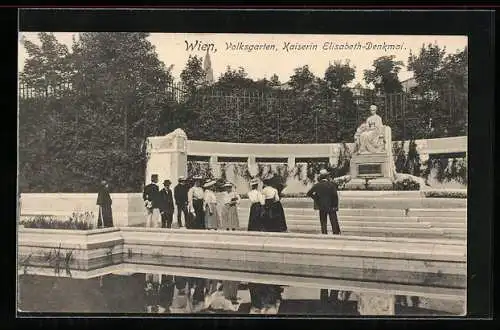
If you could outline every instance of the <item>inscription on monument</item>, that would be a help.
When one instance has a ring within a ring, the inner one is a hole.
[[[382,175],[382,171],[381,164],[359,164],[358,167],[358,175],[362,176],[371,175],[380,176]]]

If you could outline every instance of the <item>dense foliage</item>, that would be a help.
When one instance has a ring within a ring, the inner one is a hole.
[[[28,57],[24,71],[20,77],[20,81],[31,88],[36,97],[20,99],[20,191],[59,192],[84,192],[95,191],[98,182],[105,177],[118,190],[123,192],[136,191],[142,186],[145,161],[143,146],[146,136],[158,135],[159,116],[167,102],[166,87],[170,80],[169,70],[158,59],[153,46],[147,39],[148,33],[80,33],[80,39],[74,42],[71,53],[48,33],[40,33],[41,46],[25,41]],[[60,82],[68,82],[72,88],[58,89]]]

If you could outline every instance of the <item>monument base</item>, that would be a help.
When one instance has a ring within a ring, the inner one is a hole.
[[[345,185],[345,189],[352,190],[393,190],[393,181],[391,176],[392,172],[392,167],[391,165],[392,157],[390,153],[374,153],[372,154],[360,154],[352,156],[350,167],[350,174],[353,178]]]
[[[367,184],[367,179],[361,178],[353,178],[349,182],[345,184],[345,189],[348,190],[393,190],[394,188],[392,180],[388,178],[379,178],[369,179]]]

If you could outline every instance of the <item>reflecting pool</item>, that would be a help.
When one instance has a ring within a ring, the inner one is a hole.
[[[216,314],[324,315],[351,316],[359,315],[357,305],[357,293],[323,289],[305,288],[272,284],[222,280],[215,278],[190,277],[173,274],[147,273],[114,273],[87,279],[81,279],[58,276],[45,276],[29,274],[19,275],[18,288],[18,310],[27,312],[113,313],[148,313],[171,314],[190,314],[195,313]],[[463,302],[442,301],[413,297],[397,297],[395,307],[396,315],[403,316],[410,315],[433,316],[460,315],[463,310]]]

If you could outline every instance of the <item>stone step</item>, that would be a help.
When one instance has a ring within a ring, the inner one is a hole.
[[[461,224],[466,225],[467,223],[467,219],[462,217],[417,217],[418,221],[428,222],[432,224]]]
[[[447,236],[431,232],[418,233],[412,232],[401,233],[387,232],[386,233],[380,232],[375,232],[365,231],[361,234],[364,236],[371,237],[393,237],[416,238],[422,238],[437,239],[435,238],[444,239],[448,239],[452,240],[457,239],[467,239],[463,236],[458,237],[456,236]],[[342,231],[342,235],[351,236],[359,236],[361,232],[351,231]],[[319,233],[316,230],[315,233]]]
[[[373,230],[369,228],[356,228],[341,226],[342,235],[347,236],[381,237],[394,238],[394,237],[405,238],[435,239],[466,240],[467,237],[465,233],[459,234],[445,234],[440,231],[434,231],[429,229],[419,230],[404,228],[399,228],[396,230],[381,230],[377,229]],[[319,234],[321,231],[319,226],[314,228],[311,226],[307,226],[293,227],[289,226],[288,231],[292,233]],[[328,227],[328,233],[331,234],[331,227]]]
[[[423,209],[427,208],[440,209],[465,208],[467,207],[467,199],[445,198],[406,198],[384,197],[371,197],[353,198],[340,199],[339,208],[342,209],[350,208],[379,209],[404,209],[408,208]],[[285,208],[304,208],[313,209],[313,203],[312,199],[304,198],[283,198],[282,203]],[[240,204],[243,207],[249,207],[251,203],[247,200],[242,200]]]
[[[345,221],[339,220],[339,226],[360,227],[376,227],[393,228],[397,227],[408,228],[431,228],[431,225],[427,223],[420,223],[416,222],[412,223],[390,222],[368,221]],[[287,220],[287,225],[294,226],[304,226],[315,225],[311,221],[293,220]],[[318,228],[320,227],[319,220],[316,220]]]
[[[375,221],[393,221],[412,222],[416,222],[420,219],[416,217],[395,216],[373,215],[346,215],[339,212],[337,215],[338,219],[343,219],[353,221],[359,220],[360,221],[366,220]],[[288,209],[284,209],[286,219],[305,220],[315,220],[319,219],[319,213],[306,215],[300,214],[295,214],[287,211]],[[240,219],[248,219],[250,213],[246,212],[242,212],[238,214]]]
[[[362,231],[358,231],[346,229],[341,228],[342,232],[342,236],[360,236],[378,238],[376,237],[387,238],[414,238],[437,239],[444,239],[448,240],[460,239],[464,239],[464,237],[445,236],[442,234],[428,231],[424,232],[404,231],[405,232],[382,231],[370,231],[366,230]],[[310,229],[298,228],[300,229],[293,228],[289,228],[289,232],[294,233],[321,234],[320,228],[315,229],[309,228]],[[332,234],[330,227],[328,230],[328,234]]]
[[[401,209],[356,209],[342,208],[336,213],[340,216],[395,216],[400,217],[405,215],[405,210]],[[301,215],[317,217],[320,211],[316,210],[307,208],[285,208],[285,213],[288,215]],[[242,208],[239,208],[239,212],[247,212],[250,210]]]
[[[340,208],[338,212],[338,216],[344,215],[348,216],[351,215],[374,216],[400,216],[423,217],[460,217],[467,218],[467,209],[462,208],[454,209],[408,209],[408,212],[404,209],[362,209]],[[287,214],[308,215],[317,215],[320,211],[307,208],[294,208],[288,207],[284,209]],[[238,211],[242,212],[249,211],[247,209],[240,207]]]
[[[451,234],[446,234],[443,236],[447,239],[452,239],[456,240],[458,239],[462,239],[466,241],[467,239],[467,234],[457,234],[449,235]]]
[[[427,208],[421,209],[413,208],[408,209],[408,216],[427,217],[462,217],[467,218],[467,208],[457,208],[445,209]]]
[[[423,223],[438,224],[442,223],[461,224],[466,224],[466,219],[458,218],[441,218],[419,217],[412,217],[398,216],[400,217],[392,216],[371,216],[349,215],[341,215],[339,212],[338,217],[339,221],[357,221],[361,222],[365,221],[388,222],[411,223]],[[286,208],[285,211],[285,216],[287,220],[302,221],[319,221],[319,214],[306,215],[290,214]],[[249,215],[247,211],[246,213],[239,213],[240,222],[244,221],[248,222]]]
[[[430,225],[430,226],[444,229],[451,228],[455,228],[463,230],[467,229],[467,225],[466,223],[446,222],[439,223],[437,222],[423,222],[425,223]]]
[[[341,231],[356,232],[371,232],[378,233],[376,232],[384,233],[389,231],[393,233],[406,233],[410,232],[415,233],[435,233],[439,235],[444,235],[444,231],[436,228],[408,228],[400,226],[401,227],[394,227],[389,230],[387,227],[379,226],[368,226],[364,227],[356,226],[349,226],[341,225]],[[321,228],[319,224],[301,225],[289,224],[287,223],[288,228],[291,230],[312,230],[317,228]]]
[[[461,235],[465,233],[466,235],[467,231],[467,228],[442,228],[445,234],[450,235]]]

